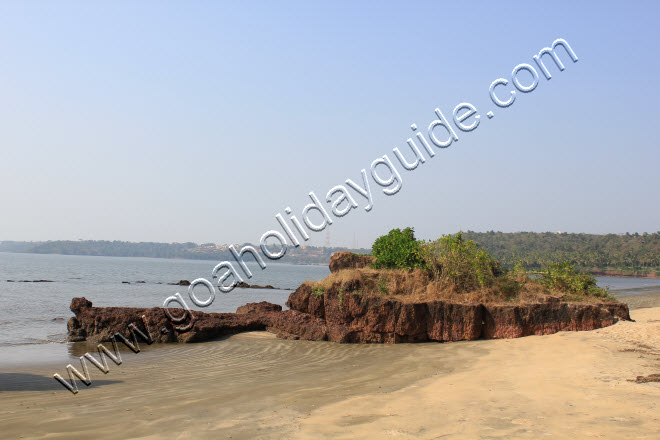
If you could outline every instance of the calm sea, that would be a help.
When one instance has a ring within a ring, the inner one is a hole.
[[[69,308],[72,297],[84,296],[98,306],[158,307],[162,305],[165,298],[178,292],[187,299],[187,287],[166,285],[183,279],[191,280],[202,277],[210,279],[215,262],[211,261],[51,255],[0,253],[0,296],[3,304],[0,308],[0,359],[18,353],[29,354],[29,346],[65,343],[67,331],[67,322],[72,315]],[[324,279],[329,273],[327,266],[290,265],[272,263],[263,271],[255,264],[249,265],[253,274],[250,284],[271,284],[279,289],[274,290],[256,289],[235,289],[227,294],[218,293],[215,302],[210,306],[201,310],[208,312],[233,312],[239,306],[249,302],[267,301],[283,305],[291,292],[306,280]],[[643,293],[649,289],[660,290],[660,279],[614,278],[598,277],[600,286],[608,285],[617,295]],[[23,280],[43,280],[54,281],[50,283],[19,282]],[[200,289],[200,299],[204,290]]]
[[[161,307],[166,297],[180,292],[191,308],[208,312],[234,312],[238,306],[251,302],[267,301],[284,305],[291,291],[307,280],[317,280],[325,278],[329,273],[327,266],[298,265],[270,263],[264,271],[256,264],[248,264],[253,275],[248,284],[271,285],[279,289],[235,289],[228,294],[217,293],[215,301],[208,308],[195,308],[187,295],[187,287],[167,285],[167,283],[204,278],[211,279],[211,272],[217,262],[209,261],[121,257],[103,257],[0,253],[0,298],[2,302],[0,309],[0,358],[3,347],[28,344],[43,344],[65,341],[67,332],[67,321],[74,315],[69,309],[72,298],[84,296],[98,306]],[[49,283],[18,282],[24,280],[43,280],[53,280]],[[200,285],[198,296],[204,300],[205,289]]]

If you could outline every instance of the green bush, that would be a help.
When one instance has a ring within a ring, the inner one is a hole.
[[[539,275],[538,279],[542,285],[553,291],[561,292],[579,298],[587,296],[610,299],[612,298],[607,289],[598,288],[594,275],[577,272],[571,264],[567,261],[562,262],[551,264]]]
[[[374,243],[372,247],[372,254],[377,260],[371,266],[377,269],[381,268],[394,269],[398,268],[403,269],[426,268],[426,264],[421,255],[420,243],[414,238],[414,229],[409,227],[403,230],[399,229],[393,229],[386,235],[379,237]]]
[[[498,263],[484,250],[471,240],[464,240],[461,232],[453,235],[444,235],[436,241],[425,243],[422,247],[422,254],[428,268],[435,279],[443,279],[450,282],[460,291],[466,291],[481,287],[488,287],[492,285],[495,279],[500,273]]]

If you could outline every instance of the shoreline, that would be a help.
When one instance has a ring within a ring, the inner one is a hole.
[[[638,383],[629,381],[660,373],[660,289],[642,288],[616,298],[629,306],[633,322],[623,322],[592,331],[562,332],[544,336],[437,343],[399,344],[353,344],[282,340],[267,332],[247,332],[202,343],[141,345],[138,355],[120,345],[123,364],[118,366],[109,361],[109,373],[104,375],[89,363],[91,387],[78,382],[79,394],[73,395],[52,378],[55,372],[67,378],[66,365],[70,363],[80,371],[79,357],[88,352],[98,359],[95,343],[48,344],[45,350],[59,351],[58,357],[44,363],[0,365],[0,417],[8,438],[57,439],[172,438],[217,439],[367,439],[498,438],[537,439],[548,435],[552,438],[653,438],[660,425],[657,409],[660,398],[660,382]],[[21,361],[21,349],[16,348],[14,358]]]
[[[653,438],[660,426],[657,409],[660,398],[660,382],[632,383],[635,378],[660,373],[660,291],[618,297],[630,307],[633,322],[623,321],[602,329],[517,338],[438,343],[381,345],[281,340],[266,332],[244,333],[196,344],[154,344],[135,354],[122,346],[122,366],[109,362],[110,373],[104,375],[90,364],[91,387],[79,383],[79,394],[73,395],[52,378],[53,372],[66,376],[66,363],[81,368],[76,358],[88,351],[98,358],[95,344],[84,342],[65,345],[70,360],[36,365],[0,366],[0,414],[6,436],[38,439],[129,438],[167,439],[177,432],[178,438],[291,439],[428,439],[442,437],[465,440],[486,437],[534,439],[549,435],[553,438]]]
[[[45,365],[58,366],[76,359],[88,351],[96,352],[96,346],[90,342],[87,349],[81,351],[77,347],[87,342],[51,341],[39,343],[19,343],[0,346],[0,351],[5,357],[4,362],[0,362],[0,371],[7,366],[32,368]],[[615,290],[615,300],[619,301],[628,305],[630,311],[642,308],[660,307],[660,289],[652,287],[619,290],[625,294],[619,296]],[[146,349],[160,345],[147,346]],[[210,340],[202,343],[214,342]]]
[[[437,438],[468,439],[490,437],[534,439],[550,434],[551,438],[655,438],[659,424],[660,382],[636,383],[628,381],[660,372],[657,350],[660,346],[660,307],[636,309],[631,313],[635,322],[622,322],[595,331],[563,332],[545,336],[435,344],[360,345],[280,340],[265,332],[245,333],[202,344],[180,344],[124,354],[121,367],[110,363],[110,372],[105,376],[90,365],[91,387],[80,386],[80,393],[74,396],[51,378],[55,371],[62,374],[65,366],[1,370],[0,390],[4,393],[0,406],[4,434],[12,439],[22,435],[32,439],[134,438],[167,439],[175,432],[178,438],[293,439],[328,439]],[[77,346],[78,356],[87,348],[85,344]]]
[[[625,278],[632,278],[655,279],[660,279],[660,275],[654,274],[647,274],[643,275],[641,274],[637,274],[615,273],[604,271],[585,271],[585,272],[597,277]]]

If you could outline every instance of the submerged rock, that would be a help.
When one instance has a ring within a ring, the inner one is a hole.
[[[17,282],[26,283],[31,283],[29,282],[36,283],[48,283],[55,282],[52,280],[46,280],[40,279],[42,280],[21,280]],[[6,280],[9,282],[15,282],[12,280]]]
[[[235,287],[240,288],[264,289],[275,289],[275,287],[271,285],[267,285],[263,286],[259,285],[251,285],[245,282],[238,282]]]
[[[186,280],[180,280],[179,282],[173,283],[166,283],[169,285],[189,286],[191,285],[190,281]]]

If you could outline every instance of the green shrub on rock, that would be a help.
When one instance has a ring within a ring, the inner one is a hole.
[[[455,234],[444,235],[436,241],[425,243],[422,247],[423,256],[432,275],[436,279],[442,279],[448,281],[461,291],[469,290],[481,287],[488,287],[492,285],[496,277],[500,275],[498,262],[472,240],[464,240],[461,232]]]
[[[372,247],[372,254],[377,260],[371,266],[377,269],[403,269],[426,268],[426,264],[421,254],[420,243],[414,238],[414,229],[409,227],[403,230],[399,229],[393,229],[386,235],[379,237],[374,243]]]

